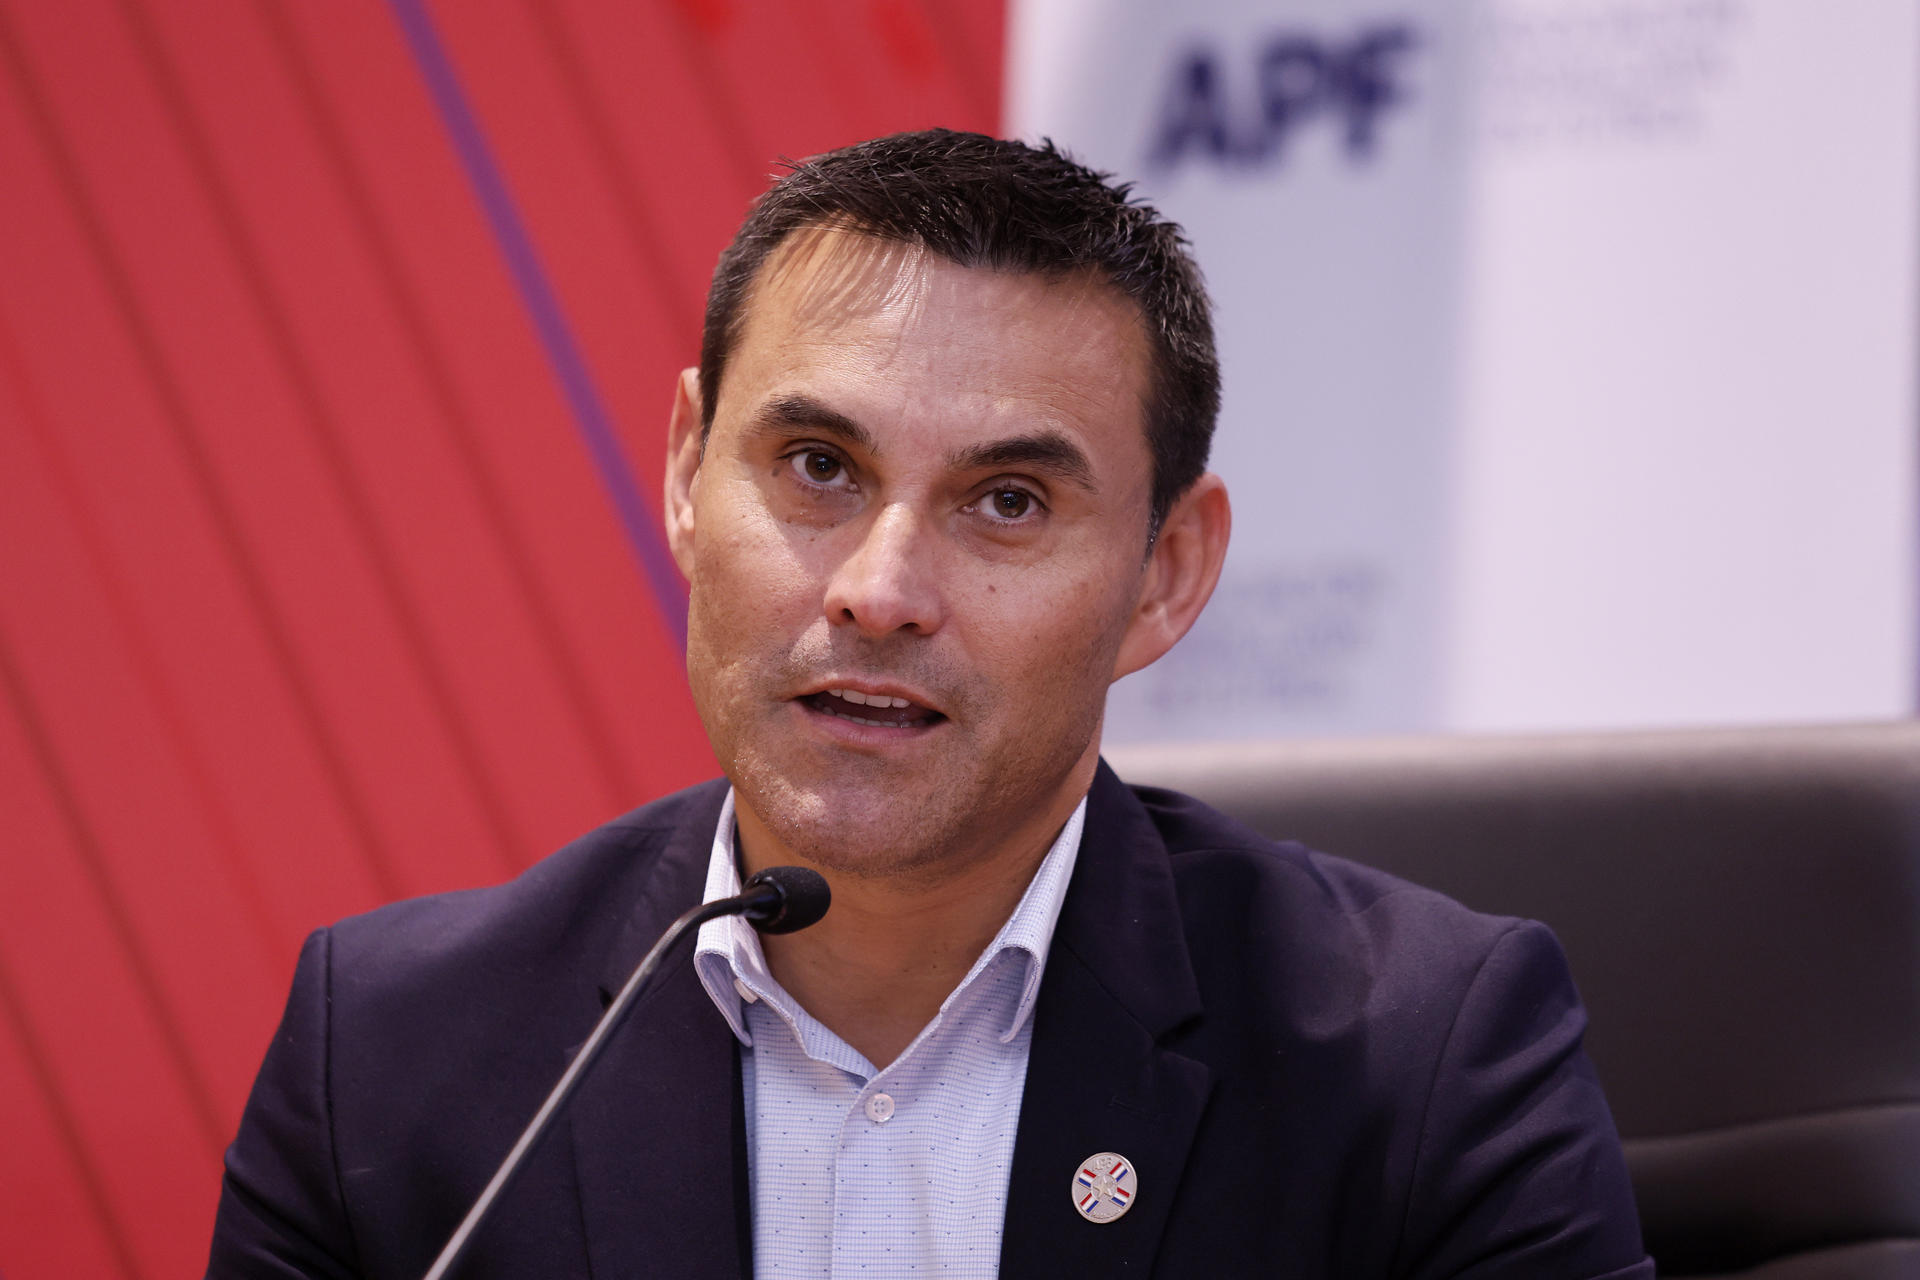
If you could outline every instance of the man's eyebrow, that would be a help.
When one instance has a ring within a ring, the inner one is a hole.
[[[827,435],[869,453],[876,452],[876,441],[866,429],[850,417],[810,397],[803,395],[788,395],[766,402],[754,415],[751,426],[758,433],[786,436],[798,431]]]
[[[1051,429],[1032,434],[1001,440],[953,451],[948,456],[948,465],[951,469],[969,471],[1023,469],[1043,473],[1092,493],[1098,490],[1092,466],[1085,452],[1065,434]]]

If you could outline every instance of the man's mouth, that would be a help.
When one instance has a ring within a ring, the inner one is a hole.
[[[831,689],[802,697],[800,701],[814,711],[873,727],[908,729],[928,727],[945,719],[943,714],[897,696],[865,693],[852,689]]]

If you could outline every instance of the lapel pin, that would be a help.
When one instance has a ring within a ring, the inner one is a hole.
[[[1123,1157],[1111,1151],[1088,1156],[1076,1169],[1070,1186],[1075,1209],[1088,1221],[1102,1224],[1112,1222],[1125,1214],[1132,1205],[1137,1193],[1137,1180],[1133,1166]]]

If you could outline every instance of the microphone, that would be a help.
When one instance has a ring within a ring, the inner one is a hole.
[[[827,912],[831,898],[829,886],[818,873],[803,867],[785,866],[765,869],[748,878],[740,895],[698,905],[678,917],[649,951],[611,1002],[582,1046],[429,1269],[422,1280],[442,1280],[463,1254],[475,1231],[597,1057],[666,953],[687,933],[708,920],[740,914],[759,932],[780,935],[815,925]]]
[[[818,922],[830,906],[830,889],[823,877],[808,868],[787,866],[766,869],[751,876],[745,883],[740,899],[747,903],[742,912],[746,920],[759,932],[766,934],[783,934],[798,931]]]

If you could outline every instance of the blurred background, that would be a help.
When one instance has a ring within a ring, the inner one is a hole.
[[[0,0],[0,1274],[9,1279],[198,1274],[226,1146],[308,930],[391,898],[501,880],[600,821],[714,772],[681,673],[685,599],[657,529],[662,433],[676,370],[693,362],[710,265],[780,158],[930,124],[1054,139],[1124,177],[1189,229],[1217,298],[1227,398],[1215,460],[1236,496],[1229,571],[1203,624],[1166,661],[1115,687],[1109,734],[1115,742],[1905,718],[1916,704],[1920,304],[1920,6],[1909,0],[1265,0],[820,0],[803,6],[715,0]]]

